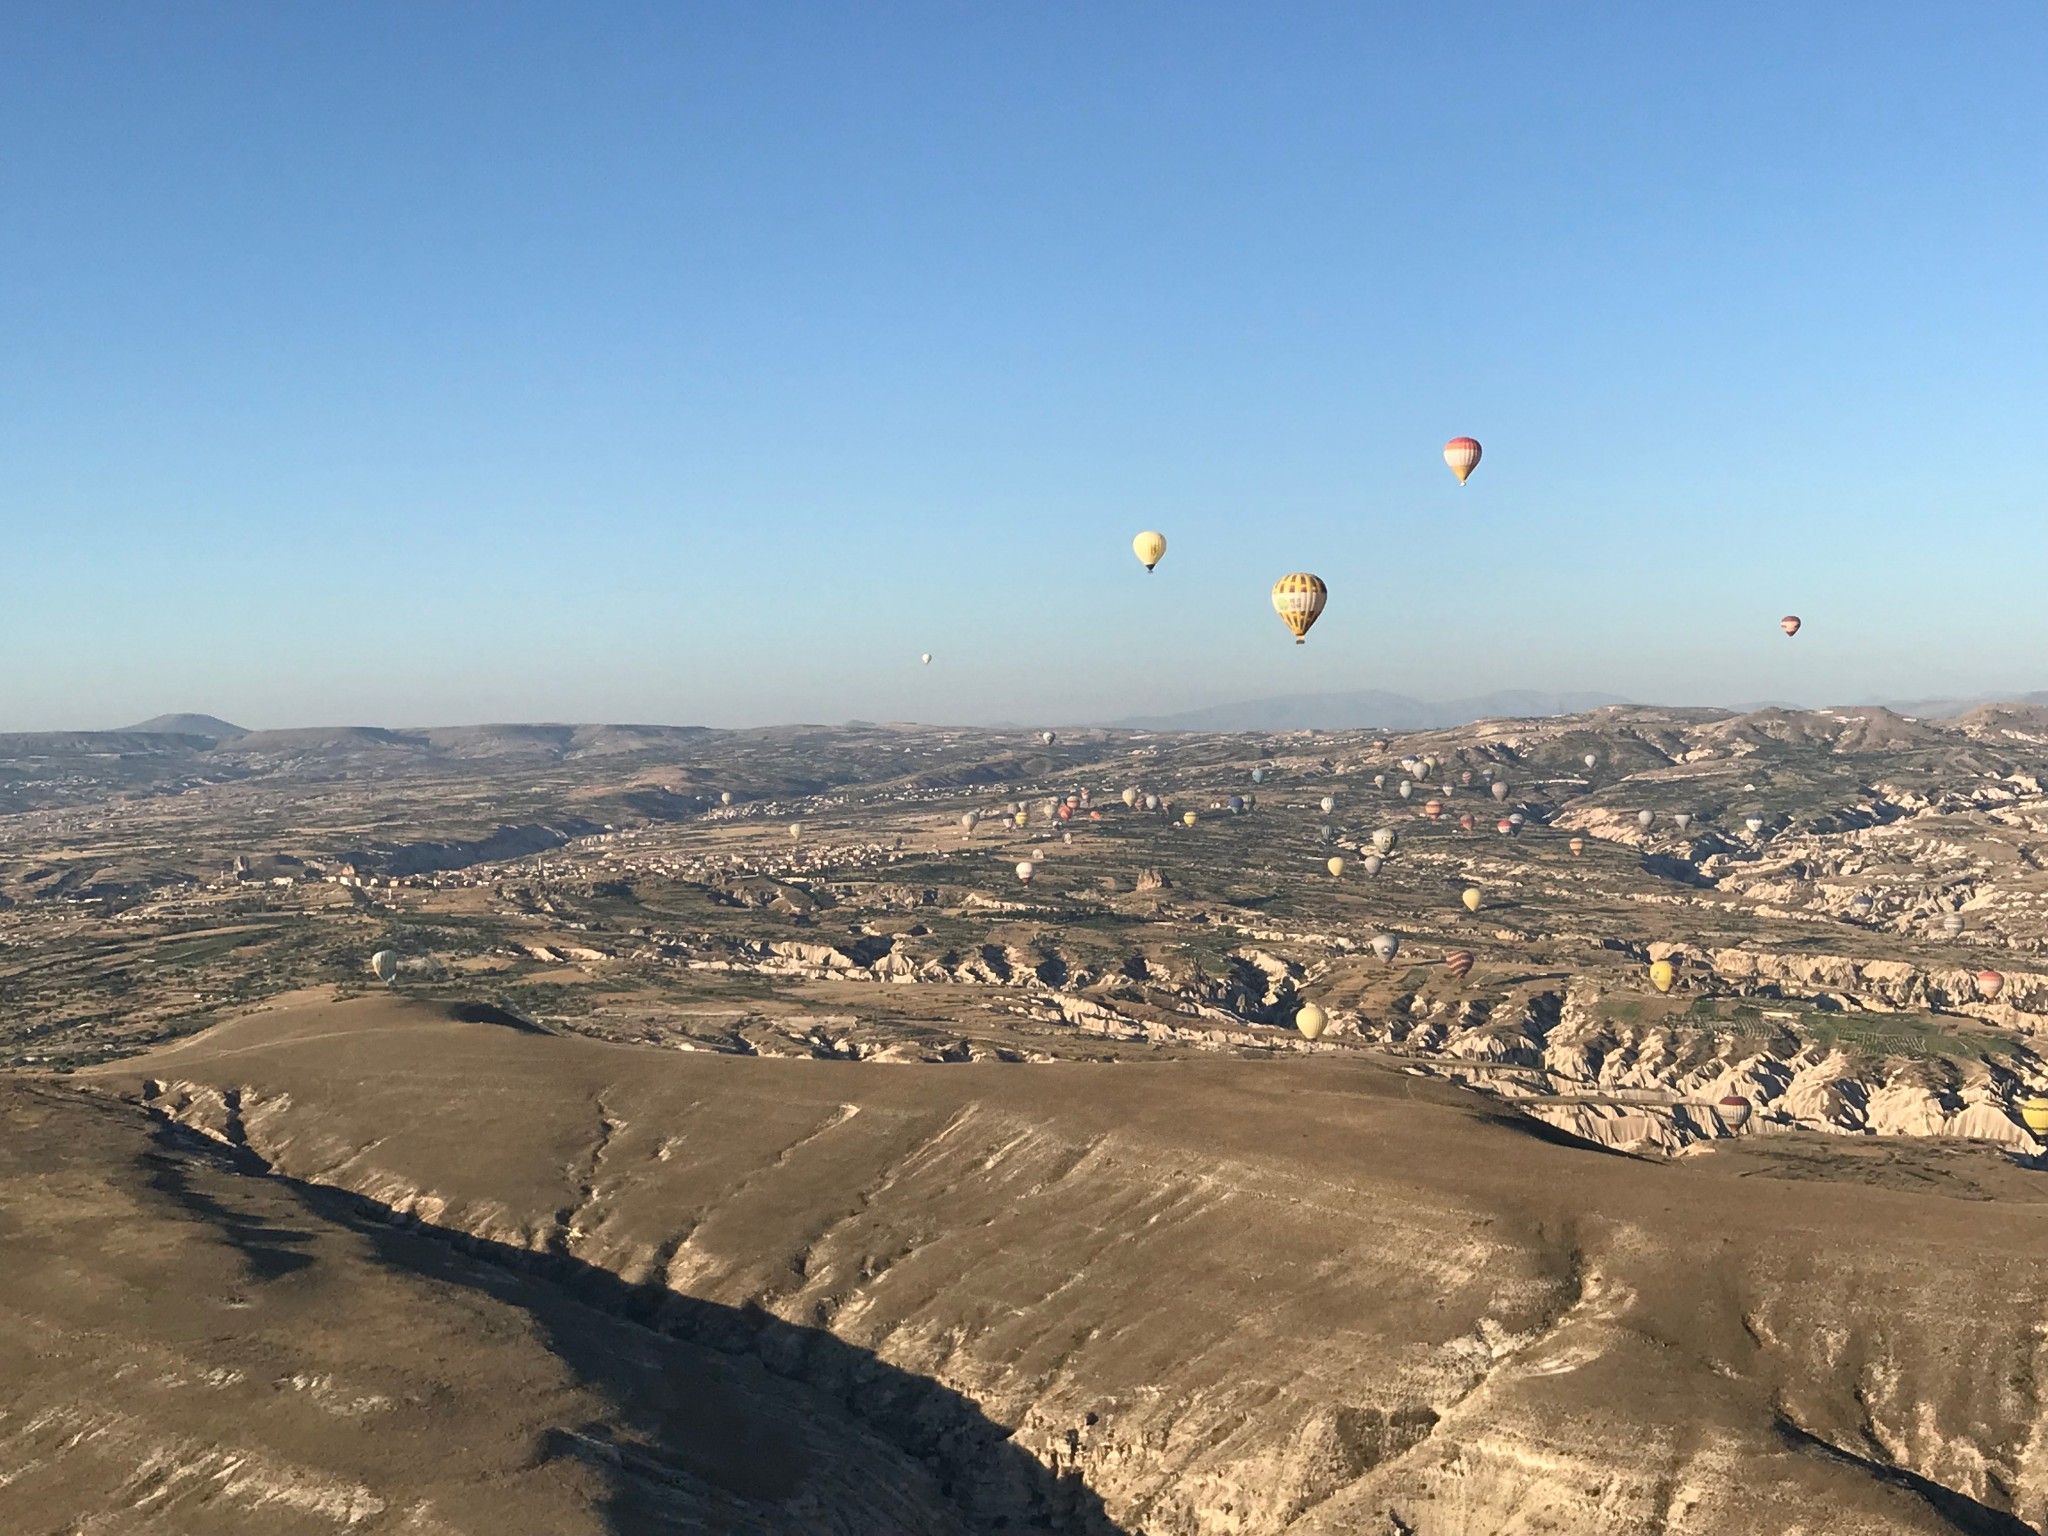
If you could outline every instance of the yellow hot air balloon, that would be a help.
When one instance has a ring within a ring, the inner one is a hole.
[[[1658,960],[1651,965],[1649,973],[1652,983],[1660,993],[1668,993],[1676,982],[1676,969],[1669,960]]]
[[[1319,577],[1308,573],[1293,573],[1281,578],[1272,589],[1272,602],[1276,611],[1294,634],[1297,644],[1305,643],[1305,635],[1317,620],[1327,603],[1327,587]]]
[[[1163,535],[1155,531],[1146,531],[1138,534],[1133,540],[1133,551],[1148,572],[1152,571],[1163,557],[1167,547],[1167,542]]]
[[[1476,887],[1466,887],[1462,893],[1461,900],[1466,909],[1470,912],[1476,913],[1479,909],[1483,900],[1481,890]]]
[[[1192,827],[1198,823],[1198,813],[1190,809],[1183,814],[1182,819],[1185,826]]]
[[[1341,877],[1346,866],[1346,862],[1342,857],[1334,856],[1327,861],[1326,867],[1332,877]]]
[[[2021,1118],[2027,1129],[2038,1137],[2048,1135],[2048,1097],[2036,1093],[2020,1103]]]
[[[1028,825],[1028,812],[1020,810],[1014,813],[1013,820],[1016,827],[1023,828]]]
[[[1326,1030],[1328,1020],[1325,1011],[1313,1003],[1304,1003],[1296,1013],[1295,1026],[1306,1039],[1315,1040]]]

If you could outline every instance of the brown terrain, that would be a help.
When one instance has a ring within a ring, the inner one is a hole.
[[[3,1206],[9,1365],[0,1382],[0,1529],[32,1531],[716,1531],[2020,1533],[2048,1528],[2048,1414],[2041,1397],[2048,1192],[2019,1114],[2048,1012],[2046,724],[2019,710],[1927,723],[1884,714],[1608,710],[1409,737],[1077,734],[1063,742],[903,727],[725,735],[323,733],[317,742],[174,742],[18,770],[0,835],[0,1040],[11,1055]],[[1315,1042],[1290,1028],[1305,999],[1331,1015]],[[365,975],[382,948],[400,967],[390,992]],[[1676,963],[1669,995],[1649,986],[1650,959]]]

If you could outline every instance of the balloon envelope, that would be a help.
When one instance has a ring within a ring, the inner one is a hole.
[[[1510,786],[1504,781],[1495,781],[1491,786],[1490,792],[1495,800],[1503,802],[1507,799],[1510,792]]]
[[[1783,632],[1789,637],[1796,635],[1802,626],[1802,620],[1796,615],[1788,615],[1780,620],[1780,626]]]
[[[1015,874],[1020,881],[1026,884],[1030,883],[1035,873],[1035,865],[1030,861],[1019,861],[1015,866]]]
[[[1371,838],[1374,847],[1383,854],[1391,851],[1397,840],[1396,835],[1392,829],[1386,828],[1380,828],[1373,832]]]
[[[792,840],[800,839],[802,831],[802,824],[799,822],[794,822],[789,825],[788,831]]]
[[[931,653],[921,653],[921,665],[929,666],[932,659]]]
[[[1639,812],[1637,818],[1639,825],[1646,830],[1651,827],[1654,821],[1654,813],[1647,809]]]
[[[1266,775],[1266,770],[1263,768],[1254,768],[1251,773],[1251,780],[1255,785],[1262,784]]]
[[[1443,813],[1443,806],[1439,800],[1433,799],[1427,801],[1423,809],[1426,816],[1432,820],[1439,820]]]
[[[720,800],[722,805],[729,806],[733,803],[734,799],[732,792],[726,791],[721,793]]]
[[[1730,1131],[1739,1131],[1751,1117],[1752,1105],[1745,1099],[1733,1095],[1721,1098],[1715,1106],[1718,1114]]]
[[[1199,814],[1191,809],[1183,814],[1182,820],[1184,825],[1191,827],[1197,824]]]
[[[388,984],[394,980],[398,970],[398,954],[390,950],[380,950],[371,956],[370,967],[377,979]]]
[[[1274,608],[1295,636],[1297,644],[1305,643],[1306,634],[1318,619],[1327,604],[1327,588],[1321,578],[1309,573],[1293,573],[1282,578],[1275,584],[1271,596]]]
[[[1455,978],[1462,979],[1471,971],[1474,963],[1474,957],[1470,951],[1454,950],[1445,955],[1444,966]]]
[[[1469,912],[1476,913],[1480,908],[1483,898],[1482,893],[1477,887],[1468,887],[1462,892],[1461,899],[1462,903]]]
[[[1156,567],[1166,550],[1167,541],[1159,532],[1147,530],[1135,536],[1132,542],[1133,553],[1149,572]]]
[[[1234,814],[1242,813],[1245,809],[1246,803],[1242,796],[1231,796],[1226,803],[1229,810]]]
[[[1327,1016],[1324,1010],[1314,1003],[1304,1003],[1297,1011],[1294,1022],[1296,1028],[1306,1039],[1315,1040],[1323,1034],[1327,1026]]]
[[[1988,999],[1996,999],[2003,990],[2004,979],[2001,973],[1987,969],[1978,973],[1975,979],[1978,990]]]
[[[1369,876],[1377,875],[1383,867],[1383,860],[1376,854],[1366,855],[1362,862],[1361,868]]]
[[[1327,862],[1326,867],[1332,877],[1341,877],[1346,866],[1346,861],[1340,856],[1333,856]]]
[[[1755,816],[1745,818],[1745,826],[1752,835],[1759,833],[1764,825],[1763,819]]]
[[[1599,759],[1596,754],[1589,753],[1584,756],[1583,761],[1585,766],[1589,769],[1596,767]]]
[[[1140,796],[1139,791],[1135,788],[1126,788],[1122,793],[1121,799],[1127,808],[1135,808]]]
[[[2048,1133],[2048,1098],[2035,1093],[2021,1102],[2020,1109],[2022,1120],[2026,1127],[2038,1137]]]
[[[1482,448],[1477,440],[1468,436],[1459,436],[1451,439],[1446,443],[1443,452],[1445,461],[1462,485],[1479,463],[1482,455]]]
[[[1568,843],[1569,851],[1575,856],[1581,855],[1585,846],[1583,838],[1573,836]]]
[[[1400,942],[1397,936],[1387,933],[1381,933],[1374,936],[1371,942],[1371,946],[1376,956],[1385,962],[1391,962],[1399,950]]]
[[[1676,969],[1669,960],[1659,960],[1652,964],[1649,972],[1652,983],[1660,993],[1668,993],[1675,983]]]

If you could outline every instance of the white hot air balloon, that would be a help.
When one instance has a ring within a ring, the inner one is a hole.
[[[1140,791],[1134,787],[1128,787],[1122,792],[1121,799],[1127,808],[1135,808],[1140,798]]]
[[[1390,933],[1382,933],[1374,936],[1370,944],[1376,956],[1384,962],[1391,963],[1401,946],[1398,937]]]
[[[1028,886],[1032,882],[1035,872],[1035,866],[1031,860],[1019,861],[1015,866],[1015,875],[1020,882]]]
[[[1365,856],[1361,862],[1361,867],[1365,874],[1372,876],[1379,874],[1384,866],[1381,857],[1377,854],[1370,854]]]
[[[396,979],[399,958],[396,952],[387,949],[378,951],[371,957],[370,968],[377,979],[390,986]]]
[[[1745,827],[1752,836],[1759,834],[1765,825],[1764,820],[1757,816],[1750,816],[1745,819]]]
[[[1637,818],[1640,827],[1647,831],[1653,825],[1655,817],[1651,810],[1646,809],[1639,812]]]
[[[1397,785],[1397,792],[1401,798],[1406,799],[1411,798],[1413,791],[1413,785],[1411,781],[1404,779]]]
[[[1326,815],[1334,812],[1336,802],[1333,796],[1325,795],[1319,802],[1321,811]]]
[[[931,653],[922,653],[920,659],[922,665],[927,666],[931,665],[932,657]]]
[[[1497,780],[1492,783],[1490,790],[1493,798],[1497,801],[1504,802],[1510,794],[1510,786],[1504,781]]]
[[[721,805],[729,807],[734,803],[734,794],[730,791],[723,791],[720,796],[720,801]]]
[[[1386,778],[1385,774],[1375,774],[1373,780],[1373,784],[1376,789],[1384,789]]]
[[[1598,758],[1596,754],[1589,753],[1584,756],[1583,761],[1586,768],[1590,770],[1596,767],[1598,762]]]
[[[1673,820],[1677,827],[1682,831],[1688,828],[1693,818],[1690,812],[1678,812],[1673,814]]]
[[[1371,841],[1376,850],[1382,854],[1390,853],[1398,840],[1394,829],[1381,827],[1375,830],[1371,835]]]

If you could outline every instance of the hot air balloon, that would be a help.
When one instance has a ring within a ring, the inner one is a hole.
[[[799,840],[802,834],[802,826],[801,822],[794,822],[789,825],[788,832],[792,840]]]
[[[1049,747],[1057,743],[1057,732],[1050,730],[1043,731],[1040,738],[1043,745]]]
[[[1598,762],[1597,754],[1588,753],[1584,756],[1583,761],[1586,768],[1590,770],[1596,767]]]
[[[1650,828],[1654,821],[1654,813],[1646,809],[1639,812],[1637,818],[1640,827],[1646,830]]]
[[[1390,933],[1381,933],[1374,936],[1370,943],[1375,955],[1384,962],[1391,963],[1398,952],[1400,945],[1400,938]]]
[[[729,791],[721,792],[720,801],[723,806],[729,806],[733,804],[734,798],[733,794]]]
[[[1405,800],[1412,796],[1413,786],[1409,780],[1403,779],[1397,787],[1399,796]]]
[[[1787,637],[1795,636],[1802,626],[1802,620],[1796,615],[1788,615],[1780,620],[1780,627]]]
[[[921,653],[921,664],[925,666],[929,666],[932,660],[932,653]]]
[[[395,951],[386,949],[375,952],[370,959],[370,967],[375,977],[380,981],[388,985],[394,983],[398,970],[399,957]]]
[[[1305,637],[1327,604],[1327,587],[1319,577],[1308,573],[1295,573],[1282,577],[1272,589],[1272,605],[1295,636],[1297,644],[1305,643]]]
[[[1583,838],[1575,836],[1569,840],[1568,845],[1569,851],[1575,856],[1581,856],[1585,846]]]
[[[1376,774],[1373,779],[1374,788],[1383,790],[1385,787],[1385,780],[1386,776],[1383,774]]]
[[[1327,844],[1334,841],[1336,834],[1336,829],[1331,824],[1323,824],[1318,829],[1318,837],[1320,841]]]
[[[1242,814],[1247,806],[1243,796],[1230,796],[1226,803],[1228,809],[1234,814]]]
[[[1364,857],[1361,867],[1367,876],[1376,876],[1383,867],[1383,861],[1378,854],[1369,854]]]
[[[1958,913],[1949,913],[1944,917],[1942,925],[1943,930],[1948,937],[1953,938],[1960,935],[1966,928],[1966,920]]]
[[[1765,824],[1763,818],[1756,816],[1745,817],[1745,826],[1752,836],[1756,835],[1761,832]]]
[[[1674,824],[1682,831],[1688,828],[1693,818],[1690,812],[1678,812],[1673,815]]]
[[[1143,798],[1144,808],[1150,812],[1156,812],[1160,810],[1161,803],[1157,795],[1148,793]]]
[[[1294,1023],[1297,1030],[1307,1039],[1314,1040],[1320,1037],[1327,1027],[1327,1016],[1324,1010],[1314,1003],[1303,1003],[1295,1015]]]
[[[1472,783],[1474,776],[1471,770],[1464,770],[1459,777],[1462,784],[1469,785]]]
[[[2048,1096],[2032,1094],[2021,1102],[2019,1107],[2023,1125],[2037,1137],[2048,1135]]]
[[[1326,862],[1326,867],[1333,878],[1341,877],[1346,866],[1346,861],[1340,856],[1333,856]]]
[[[1462,903],[1468,912],[1476,913],[1480,908],[1483,898],[1481,890],[1476,887],[1468,887],[1463,890],[1461,897]]]
[[[1868,892],[1861,892],[1851,899],[1850,907],[1857,916],[1866,918],[1870,916],[1874,909],[1874,899]]]
[[[1460,815],[1458,824],[1462,831],[1469,832],[1474,830],[1476,825],[1475,818],[1469,814]]]
[[[1088,814],[1090,822],[1100,822],[1103,816],[1099,810],[1091,810]]]
[[[1019,881],[1028,886],[1032,881],[1035,874],[1035,866],[1032,861],[1027,860],[1016,863],[1014,872]]]
[[[1255,767],[1251,772],[1251,780],[1255,785],[1259,785],[1263,783],[1266,775],[1266,770],[1262,767]]]
[[[1513,835],[1516,830],[1515,824],[1507,818],[1502,818],[1497,823],[1497,831],[1504,835]]]
[[[1669,960],[1659,960],[1650,965],[1649,974],[1651,982],[1660,993],[1669,993],[1676,981],[1676,969]]]
[[[1482,449],[1478,440],[1465,436],[1451,438],[1445,445],[1443,455],[1446,463],[1457,477],[1461,485],[1465,483],[1482,456]]]
[[[2001,973],[1994,970],[1987,969],[1977,973],[1975,980],[1977,988],[1986,999],[1996,999],[2003,990],[2004,978]]]
[[[1439,800],[1431,799],[1425,803],[1423,809],[1424,815],[1433,821],[1440,820],[1443,813],[1443,806]]]
[[[976,828],[979,818],[978,813],[970,811],[963,814],[959,819],[959,824],[964,833],[972,833]]]
[[[1451,797],[1454,793],[1453,786],[1447,781],[1441,785],[1441,792],[1447,798]]]
[[[1472,952],[1460,949],[1448,952],[1444,958],[1444,967],[1455,978],[1461,980],[1469,974],[1474,964],[1474,957]]]
[[[1121,798],[1127,808],[1135,808],[1140,797],[1140,792],[1134,787],[1124,789]]]
[[[1028,826],[1028,812],[1018,809],[1013,816],[1014,825],[1020,829]]]
[[[1154,569],[1166,551],[1167,543],[1164,536],[1155,531],[1145,531],[1137,535],[1132,542],[1133,552],[1149,573]]]
[[[1055,815],[1063,822],[1070,821],[1075,807],[1071,805],[1062,803],[1057,809]]]
[[[1326,795],[1319,802],[1321,811],[1327,815],[1333,813],[1336,803],[1334,797]]]
[[[1371,835],[1371,840],[1376,850],[1383,854],[1390,853],[1398,841],[1396,832],[1389,828],[1378,828]]]
[[[1518,831],[1525,823],[1526,818],[1519,812],[1514,812],[1509,815],[1507,819],[1511,827]]]
[[[1182,817],[1183,824],[1188,827],[1192,827],[1196,825],[1198,820],[1198,813],[1192,809],[1184,813]]]
[[[1504,802],[1510,794],[1510,788],[1506,781],[1497,780],[1490,786],[1490,793],[1497,802]]]
[[[1752,1107],[1748,1100],[1731,1095],[1720,1099],[1715,1106],[1717,1114],[1731,1133],[1740,1131],[1747,1124],[1752,1112]]]

